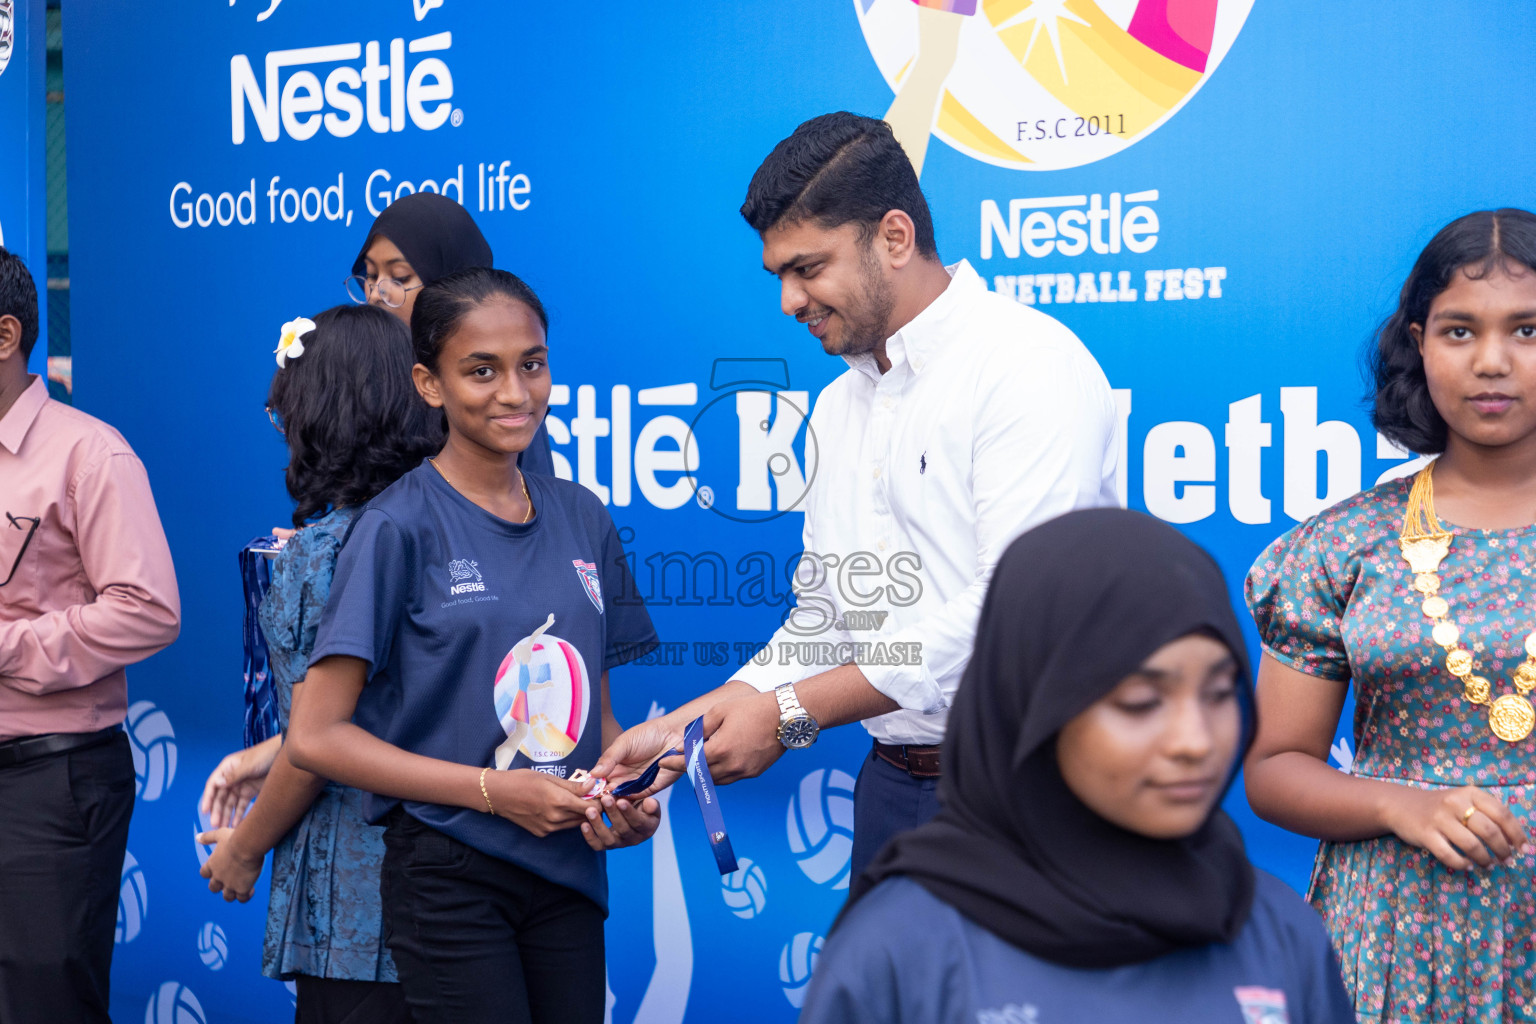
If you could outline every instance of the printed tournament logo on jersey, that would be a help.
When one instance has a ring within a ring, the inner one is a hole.
[[[1246,1024],[1289,1024],[1285,993],[1281,990],[1254,986],[1234,988],[1234,994],[1242,1010]]]
[[[584,731],[592,701],[590,677],[582,655],[572,643],[546,632],[554,625],[555,616],[551,613],[537,630],[517,642],[498,668],[493,689],[493,708],[507,739],[494,751],[495,768],[507,769],[519,752],[538,764],[561,761],[574,751]]]
[[[573,564],[582,582],[587,595],[601,615],[603,611],[603,604],[601,586],[596,564],[576,559]]]
[[[450,579],[449,596],[472,592],[482,591],[486,589],[476,561],[464,559],[455,559],[450,561],[448,568]]]

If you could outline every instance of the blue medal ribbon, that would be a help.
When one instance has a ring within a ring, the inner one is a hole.
[[[685,730],[683,751],[671,749],[637,777],[610,790],[612,796],[626,798],[644,791],[654,783],[664,759],[681,754],[685,757],[687,773],[700,809],[707,838],[721,875],[730,874],[739,868],[728,834],[718,800],[717,788],[704,755],[703,720],[701,716],[692,721]]]

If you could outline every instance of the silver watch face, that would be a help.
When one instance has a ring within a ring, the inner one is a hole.
[[[819,725],[807,715],[790,719],[781,724],[779,732],[780,741],[787,749],[798,749],[808,747],[814,743],[819,731]]]

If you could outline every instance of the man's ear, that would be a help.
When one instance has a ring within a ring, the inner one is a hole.
[[[917,255],[915,223],[905,211],[893,208],[882,218],[877,231],[877,242],[888,265],[895,269],[903,267]]]
[[[21,353],[20,347],[22,330],[20,322],[14,315],[0,315],[0,361],[4,361],[14,357],[19,357]]]

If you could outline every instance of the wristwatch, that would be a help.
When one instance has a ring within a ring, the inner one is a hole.
[[[780,720],[777,731],[777,739],[787,749],[803,749],[813,745],[819,733],[819,723],[804,710],[796,696],[793,683],[786,683],[777,687],[774,691],[780,710]]]

